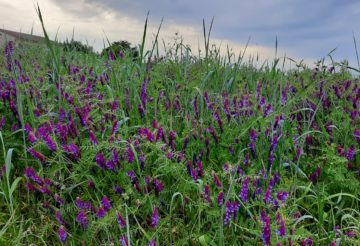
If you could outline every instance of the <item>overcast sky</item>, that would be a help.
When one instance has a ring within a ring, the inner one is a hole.
[[[319,0],[315,1],[301,0],[253,0],[249,1],[237,0],[137,0],[38,0],[45,22],[46,27],[53,38],[58,30],[60,39],[71,38],[73,30],[75,30],[75,39],[87,42],[97,50],[101,50],[104,45],[105,34],[110,41],[127,40],[135,45],[141,42],[144,23],[148,11],[150,11],[149,20],[149,32],[154,36],[162,17],[164,21],[159,37],[167,43],[172,43],[176,33],[183,37],[185,42],[191,45],[194,54],[198,54],[198,43],[203,51],[202,19],[209,25],[213,15],[215,18],[210,42],[225,48],[227,43],[237,53],[243,49],[249,37],[251,37],[248,53],[254,55],[259,54],[262,59],[274,58],[276,36],[278,40],[278,56],[286,55],[297,60],[304,59],[310,63],[325,56],[336,47],[333,57],[338,61],[345,59],[349,60],[352,65],[356,66],[356,56],[353,40],[353,32],[360,43],[360,1],[354,0]],[[33,25],[35,34],[41,34],[40,24],[36,15],[35,6],[36,2],[29,0],[0,0],[0,24],[2,28],[26,32],[30,32]]]

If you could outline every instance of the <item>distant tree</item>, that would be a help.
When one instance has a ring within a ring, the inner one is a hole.
[[[104,48],[101,53],[102,56],[111,56],[115,59],[118,57],[124,56],[125,55],[130,57],[134,57],[132,58],[135,59],[139,56],[139,52],[137,48],[135,47],[131,47],[131,46],[130,42],[123,40],[122,41],[118,41],[114,42],[108,47]]]
[[[71,41],[66,40],[62,45],[63,45],[63,50],[66,51],[76,51],[86,53],[94,53],[93,47],[92,47],[88,45],[83,44],[79,41],[76,41],[72,39]]]

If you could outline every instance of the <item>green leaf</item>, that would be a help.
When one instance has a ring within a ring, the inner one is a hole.
[[[22,177],[17,177],[13,182],[10,189],[10,195],[11,197],[16,188],[18,184],[22,179]]]

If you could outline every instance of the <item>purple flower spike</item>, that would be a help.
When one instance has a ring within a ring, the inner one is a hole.
[[[60,211],[56,211],[55,215],[56,219],[57,220],[59,224],[63,225],[67,225],[67,223],[63,218]]]
[[[347,154],[347,158],[350,162],[351,161],[354,159],[355,153],[355,149],[354,145],[350,145],[352,146],[348,149]]]
[[[151,226],[154,230],[157,227],[159,220],[158,210],[154,204],[152,211],[151,222]]]
[[[223,192],[221,192],[218,194],[217,201],[218,205],[221,206],[223,205]]]
[[[56,144],[49,135],[48,135],[44,137],[44,141],[47,146],[49,149],[50,150],[54,152],[57,150]]]
[[[262,235],[263,241],[265,246],[269,246],[270,245],[271,233],[270,223],[270,219],[263,210],[262,212],[261,210],[262,231]]]
[[[89,133],[89,137],[90,141],[94,144],[92,145],[97,145],[98,143],[98,142],[94,133],[90,128]]]
[[[124,219],[120,213],[118,212],[117,211],[116,215],[118,223],[120,227],[120,228],[124,228],[126,225],[126,223]]]
[[[63,225],[61,225],[58,232],[59,240],[60,238],[61,243],[65,243],[67,238],[67,233]]]
[[[97,153],[95,158],[96,160],[96,162],[101,169],[106,169],[105,159],[103,154],[101,153]]]
[[[357,129],[355,129],[353,134],[355,139],[360,146],[360,131]]]
[[[135,158],[134,152],[133,151],[130,145],[128,145],[126,149],[126,154],[128,162],[130,163],[134,162]]]
[[[286,230],[285,221],[281,216],[279,212],[276,214],[276,218],[278,226],[277,234],[281,237],[287,236],[286,235]]]
[[[287,192],[283,192],[281,191],[277,193],[277,199],[283,202],[285,202],[289,194]]]
[[[156,246],[156,242],[157,241],[153,240],[147,245],[150,246]]]
[[[106,212],[103,207],[104,206],[100,206],[98,209],[97,213],[97,217],[99,218],[103,218],[106,214]]]
[[[221,189],[222,188],[222,184],[215,172],[213,172],[213,178],[214,182],[218,189]]]
[[[122,246],[128,246],[129,244],[128,245],[128,240],[126,236],[124,235],[122,236],[121,236],[119,240]]]
[[[89,221],[88,220],[86,216],[86,214],[84,210],[81,210],[76,217],[76,221],[80,224],[83,229],[86,229],[88,226]]]
[[[101,203],[103,206],[105,211],[108,212],[112,207],[109,200],[106,196],[104,196],[101,201]]]
[[[211,203],[210,190],[210,186],[208,185],[206,185],[204,191],[203,196],[206,202]]]
[[[245,203],[247,202],[248,193],[249,191],[249,187],[250,177],[247,176],[244,181],[241,191],[240,196],[241,200]]]
[[[37,159],[43,164],[46,162],[46,157],[42,154],[38,152],[33,148],[29,148],[28,151],[33,157]]]

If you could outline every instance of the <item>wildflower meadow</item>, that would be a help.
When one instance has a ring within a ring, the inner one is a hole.
[[[177,40],[160,55],[157,35],[150,50],[145,50],[144,42],[149,37],[146,19],[142,42],[138,47],[138,57],[124,51],[102,55],[63,49],[61,45],[49,39],[45,29],[46,45],[27,43],[20,45],[10,42],[0,50],[0,245],[234,245],[360,245],[360,85],[358,79],[359,70],[331,59],[331,54],[310,67],[293,61],[293,68],[285,69],[283,64],[289,62],[288,58],[277,58],[256,66],[254,58],[246,59],[246,50],[239,55],[229,52],[224,56],[217,47],[211,45],[210,33],[204,24],[204,44],[201,54]],[[41,11],[37,9],[42,24]]]

